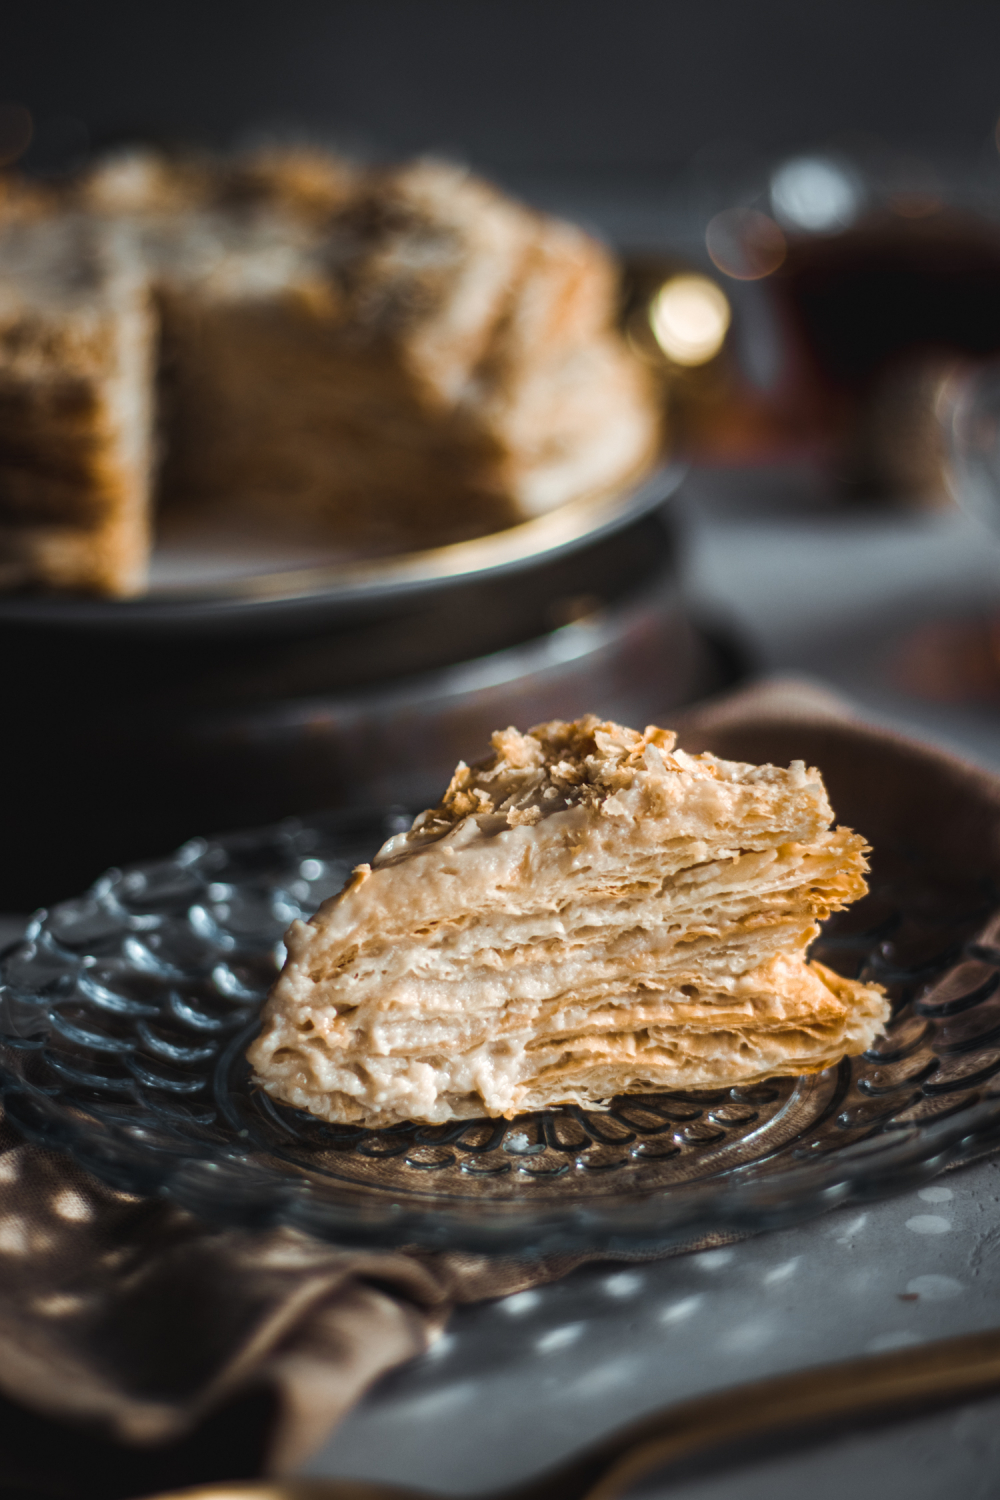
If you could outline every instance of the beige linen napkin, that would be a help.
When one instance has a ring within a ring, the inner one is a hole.
[[[501,1296],[561,1276],[583,1258],[495,1262],[467,1255],[340,1250],[291,1231],[257,1232],[209,1227],[163,1201],[135,1199],[106,1187],[62,1157],[26,1143],[0,1122],[0,1393],[0,1500],[37,1495],[111,1499],[206,1480],[288,1470],[321,1442],[333,1424],[379,1375],[424,1350],[458,1302]],[[753,761],[803,759],[822,768],[839,820],[860,829],[877,848],[880,839],[918,843],[945,872],[1000,877],[1000,777],[861,722],[829,695],[803,682],[764,683],[674,718],[685,747]]]

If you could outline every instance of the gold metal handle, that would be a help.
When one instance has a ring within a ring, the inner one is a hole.
[[[729,1443],[822,1421],[903,1410],[924,1404],[946,1404],[1000,1387],[1000,1330],[993,1330],[776,1377],[701,1397],[664,1410],[618,1434],[591,1455],[596,1484],[573,1491],[574,1500],[615,1500],[643,1477],[666,1466]]]
[[[808,1424],[865,1415],[901,1413],[912,1407],[949,1404],[1000,1388],[1000,1330],[993,1330],[780,1376],[719,1391],[659,1411],[611,1435],[608,1439],[533,1479],[495,1495],[491,1500],[619,1500],[626,1490],[655,1471],[730,1443],[768,1435]],[[427,1493],[387,1484],[351,1480],[293,1479],[278,1481],[216,1483],[156,1497],[151,1500],[422,1500],[434,1500]]]

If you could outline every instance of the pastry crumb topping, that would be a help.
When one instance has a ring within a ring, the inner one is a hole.
[[[495,815],[512,827],[535,824],[543,817],[579,803],[601,809],[616,792],[631,784],[638,771],[662,776],[681,769],[712,773],[702,761],[674,751],[675,733],[650,725],[641,733],[589,714],[577,721],[552,720],[522,733],[512,726],[492,734],[493,755],[472,766],[460,762],[439,805],[418,815],[412,830],[434,838],[469,815]]]
[[[447,835],[465,820],[473,820],[481,832],[490,834],[521,826],[534,826],[543,819],[573,806],[585,806],[609,818],[629,817],[629,809],[617,795],[634,786],[644,786],[653,792],[680,773],[715,782],[736,779],[752,781],[791,777],[795,781],[818,779],[818,773],[795,761],[786,773],[775,767],[758,767],[720,760],[709,752],[694,756],[676,747],[676,733],[651,724],[641,733],[591,714],[574,721],[551,720],[522,733],[513,727],[492,733],[493,755],[470,766],[460,761],[439,804],[418,814],[409,831],[390,837],[376,856],[375,865],[383,865]]]

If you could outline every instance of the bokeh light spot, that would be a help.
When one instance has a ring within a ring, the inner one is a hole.
[[[705,241],[708,254],[715,265],[728,276],[740,280],[760,279],[774,272],[785,261],[786,240],[777,223],[766,214],[752,208],[732,208],[717,214],[707,225]]]
[[[770,193],[772,206],[779,220],[788,227],[813,232],[827,232],[845,228],[856,218],[861,206],[861,191],[854,176],[837,162],[823,157],[804,156],[790,159],[777,169],[771,178]]]
[[[28,1226],[20,1215],[9,1214],[0,1221],[0,1253],[12,1255],[24,1255],[29,1253],[31,1248],[31,1239]]]
[[[52,1208],[59,1217],[71,1222],[83,1222],[92,1217],[92,1210],[80,1193],[72,1189],[67,1188],[59,1192],[52,1200]]]
[[[720,351],[731,321],[731,311],[728,299],[718,284],[704,275],[684,274],[672,277],[663,284],[649,305],[649,321],[656,341],[667,357],[677,364],[690,367],[706,363]]]

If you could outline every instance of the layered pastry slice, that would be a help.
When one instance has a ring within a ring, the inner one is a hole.
[[[437,1122],[578,1103],[594,1108],[618,1094],[717,1087],[820,1070],[869,1046],[889,1015],[880,989],[845,980],[805,956],[822,918],[865,894],[865,843],[851,830],[831,827],[832,812],[819,773],[796,761],[787,769],[738,763],[676,750],[674,734],[651,726],[643,734],[591,717],[494,734],[492,757],[473,768],[460,764],[442,801],[355,871],[345,890],[287,933],[288,959],[265,1008],[263,1030],[248,1052],[259,1083],[273,1097],[334,1122],[387,1126],[406,1120]]]

